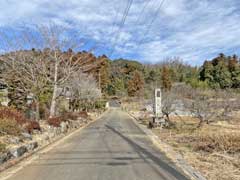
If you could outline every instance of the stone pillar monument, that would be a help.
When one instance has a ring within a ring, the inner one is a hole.
[[[162,115],[161,107],[162,109],[161,100],[161,89],[155,89],[154,96],[154,112],[155,118],[160,118]]]

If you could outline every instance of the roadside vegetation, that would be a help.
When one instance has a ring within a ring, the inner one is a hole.
[[[31,140],[49,132],[49,128],[57,128],[63,132],[69,127],[70,121],[76,121],[77,125],[71,125],[77,127],[79,123],[92,120],[89,113],[100,113],[105,110],[106,101],[104,98],[104,91],[106,84],[106,69],[108,65],[108,60],[106,56],[95,57],[92,53],[84,51],[75,53],[73,49],[79,47],[79,39],[68,36],[64,39],[65,29],[52,25],[49,26],[36,26],[35,32],[30,31],[26,28],[21,29],[16,37],[10,36],[1,32],[0,39],[5,46],[3,48],[5,53],[0,55],[0,153],[4,152],[9,149]]]
[[[141,111],[141,122],[147,124],[150,115],[154,89],[160,87],[162,91],[162,113],[167,123],[166,128],[159,130],[154,130],[163,140],[170,144],[178,151],[182,153],[189,163],[202,172],[208,179],[234,179],[240,179],[240,148],[240,136],[239,132],[240,124],[240,89],[240,60],[236,55],[228,56],[221,54],[215,58],[205,61],[201,67],[194,67],[185,63],[178,57],[166,59],[156,64],[142,64],[134,60],[118,59],[113,61],[104,55],[96,57],[92,52],[80,51],[81,40],[78,35],[65,36],[64,28],[53,26],[37,26],[35,32],[30,31],[26,28],[21,29],[17,35],[1,34],[0,39],[4,45],[3,49],[5,53],[0,55],[0,101],[2,105],[0,109],[0,152],[5,151],[8,146],[8,142],[2,142],[4,136],[14,137],[19,136],[23,133],[34,134],[42,131],[41,125],[43,121],[52,127],[60,127],[62,122],[66,122],[80,118],[89,119],[89,112],[102,112],[108,99],[118,97],[123,103],[123,108],[133,111]]]
[[[1,153],[5,152],[6,148],[6,145],[0,142],[0,153]]]
[[[239,179],[240,175],[240,165],[239,161],[240,157],[240,135],[239,131],[240,125],[239,120],[229,123],[220,121],[209,125],[205,125],[200,128],[194,128],[199,125],[196,120],[188,117],[181,117],[181,119],[177,118],[172,118],[174,123],[176,124],[176,128],[163,129],[154,131],[163,141],[171,145],[174,149],[176,151],[183,155],[184,159],[195,168],[201,172],[207,179],[214,180],[235,180]]]
[[[240,176],[240,117],[240,109],[239,94],[230,89],[225,90],[203,89],[196,89],[184,84],[176,84],[168,91],[163,91],[162,108],[162,113],[168,125],[161,129],[157,128],[152,130],[160,137],[161,140],[170,145],[178,152],[183,155],[187,162],[202,173],[207,179],[214,180],[237,180]],[[151,118],[152,112],[145,108],[149,106],[145,104],[153,103],[147,100],[134,98],[125,102],[124,107],[138,118],[140,122],[148,126],[148,122]]]
[[[151,67],[154,72],[158,69],[158,73],[151,72],[149,77],[145,79],[145,98],[141,97],[125,98],[123,107],[139,118],[142,124],[148,126],[148,122],[151,118],[152,112],[153,95],[152,90],[156,87],[162,87],[162,114],[167,123],[162,129],[152,129],[158,135],[162,141],[172,146],[173,149],[183,155],[184,159],[195,168],[201,172],[207,179],[214,180],[238,180],[240,176],[240,134],[239,130],[240,126],[240,93],[239,95],[240,62],[239,58],[235,55],[228,57],[221,53],[219,56],[210,61],[205,61],[201,67],[189,67],[176,60],[170,60],[154,66],[149,65],[147,68]]]

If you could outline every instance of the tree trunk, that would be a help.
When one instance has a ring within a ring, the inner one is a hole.
[[[201,118],[198,124],[197,128],[201,128],[204,122]]]
[[[166,113],[166,118],[168,122],[170,127],[176,126],[175,125],[170,119],[170,117],[168,113]]]
[[[56,106],[57,95],[57,91],[58,85],[57,87],[58,73],[58,63],[56,58],[55,63],[54,77],[54,81],[53,92],[51,104],[50,111],[50,118],[55,116]]]
[[[169,114],[166,114],[167,121],[170,122]]]
[[[56,106],[57,92],[57,85],[55,84],[54,86],[52,98],[50,110],[50,118],[54,117],[55,115]]]

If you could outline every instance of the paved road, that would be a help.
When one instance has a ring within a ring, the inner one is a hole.
[[[10,180],[175,180],[173,179],[183,180],[187,179],[180,173],[174,167],[158,149],[154,147],[149,138],[136,126],[128,115],[119,109],[115,108],[107,113],[99,120],[95,122],[80,132],[71,137],[47,153],[40,155],[40,158],[34,161],[11,177]]]

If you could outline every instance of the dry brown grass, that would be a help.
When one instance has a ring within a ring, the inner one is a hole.
[[[181,153],[188,162],[190,164],[202,173],[207,179],[212,180],[239,180],[240,178],[240,121],[235,121],[230,123],[226,122],[221,122],[209,125],[205,125],[200,129],[196,129],[197,120],[189,117],[173,117],[173,121],[177,124],[175,129],[170,129],[154,130],[155,133],[164,141],[169,144],[177,151]]]
[[[183,154],[188,163],[198,170],[209,180],[239,180],[240,178],[239,163],[239,156],[230,156],[223,153],[202,153],[186,150],[181,152],[183,153]],[[235,165],[238,164],[237,166]]]
[[[18,136],[20,134],[21,130],[18,123],[13,119],[5,118],[1,119],[0,120],[0,135],[9,135]]]
[[[197,151],[204,151],[212,153],[217,151],[218,152],[222,152],[230,154],[236,153],[240,153],[240,133],[238,132],[224,131],[226,130],[220,131],[214,131],[216,132],[208,131],[204,130],[197,133],[196,132],[195,138],[196,140],[194,145],[194,149]]]
[[[172,146],[174,150],[178,152],[183,155],[184,159],[196,169],[204,176],[209,180],[240,180],[240,113],[239,111],[239,115],[232,119],[227,122],[225,121],[221,121],[208,125],[204,125],[199,130],[198,125],[199,121],[195,118],[186,116],[171,116],[171,121],[175,122],[176,124],[175,128],[165,129],[153,129],[154,133],[159,136],[161,140]],[[139,112],[141,105],[140,103],[135,103],[131,102],[126,105],[126,109],[130,110],[133,115],[134,111]],[[146,117],[142,119],[143,115],[142,114],[140,118],[143,124],[147,124],[149,117]],[[137,112],[136,117],[139,117]]]

